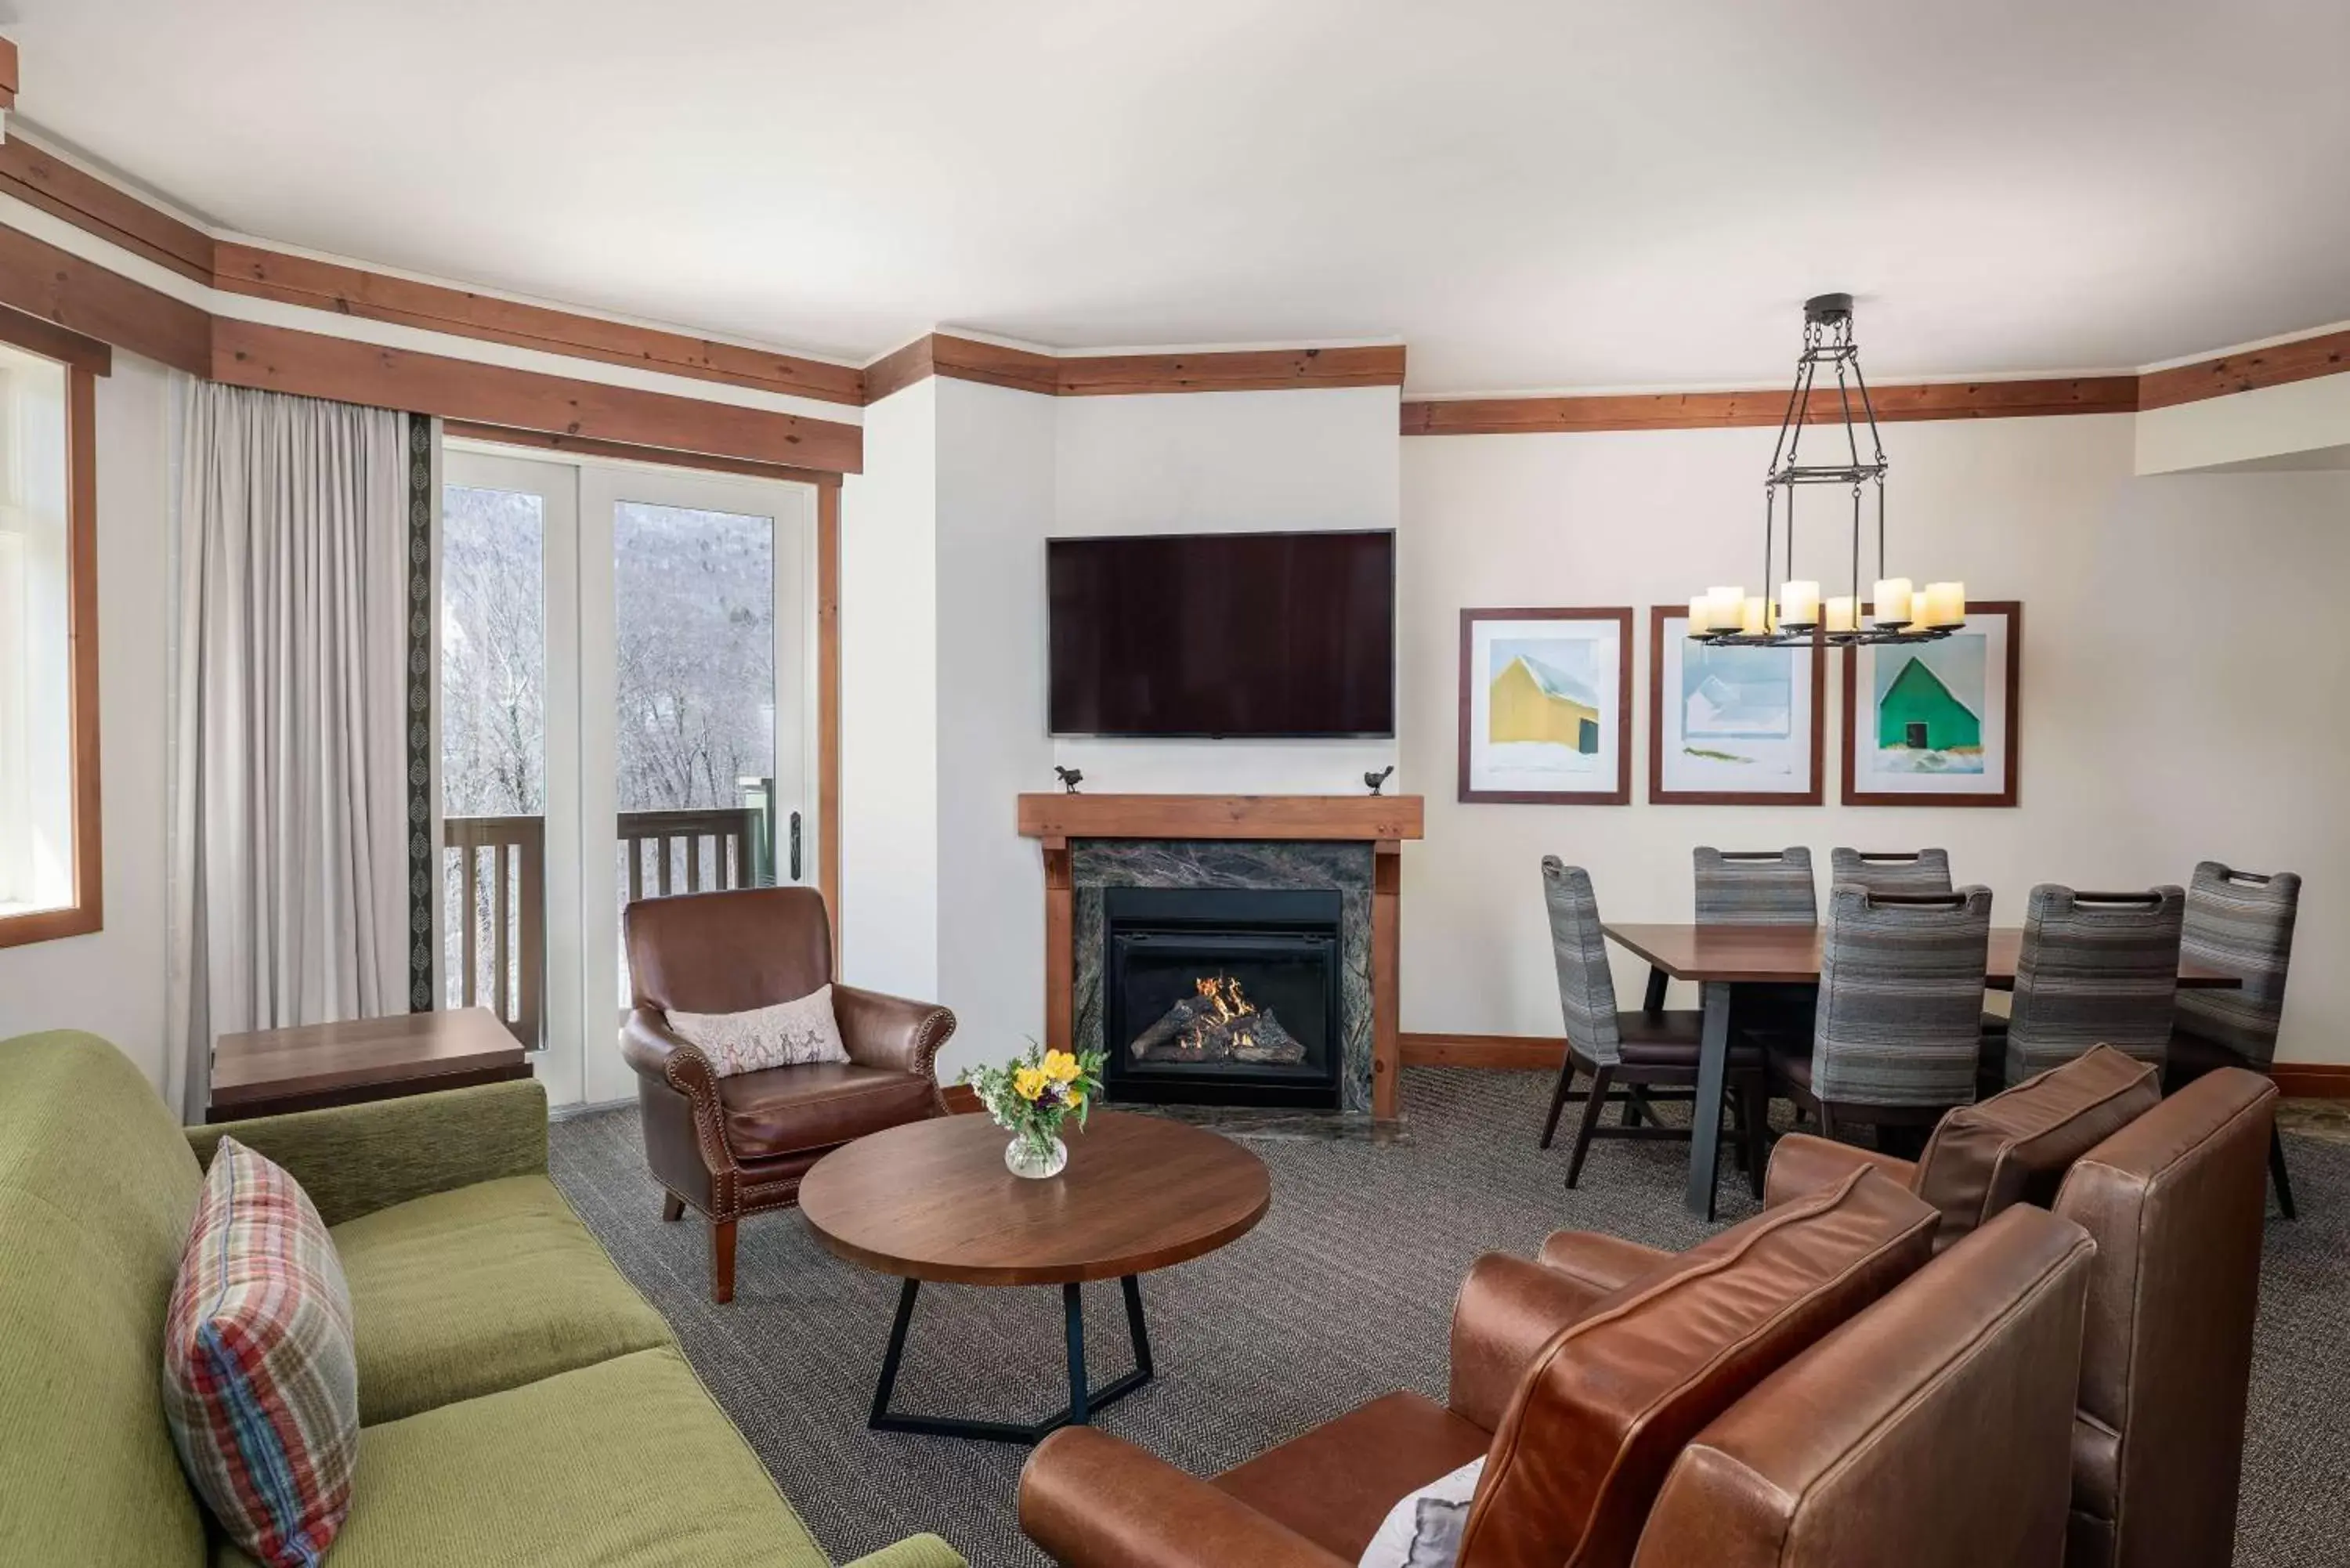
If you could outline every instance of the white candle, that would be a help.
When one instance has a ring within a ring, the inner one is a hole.
[[[1829,632],[1849,632],[1856,629],[1856,600],[1848,596],[1837,596],[1827,600],[1825,609],[1825,627]]]
[[[1874,585],[1873,602],[1873,620],[1881,625],[1898,625],[1908,623],[1911,615],[1911,581],[1907,578],[1878,579]]]
[[[1782,584],[1780,611],[1783,623],[1790,626],[1809,627],[1819,620],[1819,585],[1816,581],[1791,580]]]
[[[1691,597],[1689,602],[1687,632],[1691,638],[1705,636],[1711,628],[1711,600],[1708,595],[1700,594]]]
[[[1769,602],[1759,597],[1749,597],[1743,602],[1742,616],[1742,630],[1745,635],[1757,636],[1765,634],[1769,629]]]
[[[1742,587],[1734,585],[1711,587],[1708,596],[1711,604],[1710,625],[1715,630],[1726,631],[1736,628],[1741,623],[1745,597]]]
[[[1928,584],[1924,596],[1924,605],[1918,615],[1920,622],[1929,627],[1953,627],[1962,623],[1965,616],[1964,585],[1956,581]]]

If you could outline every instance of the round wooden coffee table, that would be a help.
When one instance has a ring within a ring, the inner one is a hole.
[[[902,1277],[903,1284],[868,1424],[876,1428],[1034,1444],[1059,1426],[1086,1424],[1095,1411],[1152,1379],[1153,1371],[1138,1275],[1201,1256],[1248,1232],[1270,1206],[1270,1180],[1263,1161],[1230,1139],[1188,1125],[1146,1116],[1101,1110],[1083,1131],[1064,1130],[1070,1155],[1064,1172],[1045,1180],[1014,1177],[1003,1163],[1009,1135],[983,1115],[954,1115],[892,1128],[858,1139],[821,1158],[802,1179],[798,1203],[809,1225],[834,1252],[865,1268]],[[1035,1425],[893,1414],[888,1407],[922,1281],[996,1286],[1060,1285],[1064,1297],[1070,1396],[1068,1407]],[[1135,1369],[1097,1391],[1087,1386],[1080,1285],[1114,1278],[1122,1282]]]

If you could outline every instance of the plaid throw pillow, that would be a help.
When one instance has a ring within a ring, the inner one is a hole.
[[[228,1535],[258,1563],[276,1568],[314,1568],[322,1563],[348,1512],[359,1431],[350,1299],[331,1239],[313,1205],[288,1172],[230,1138],[222,1138],[213,1160],[172,1297],[166,1324],[163,1390],[170,1425],[184,1469]]]

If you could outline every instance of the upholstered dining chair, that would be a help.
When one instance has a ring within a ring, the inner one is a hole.
[[[2241,988],[2191,989],[2179,992],[2166,1068],[2174,1087],[2221,1066],[2236,1066],[2266,1075],[2274,1058],[2302,879],[2294,873],[2260,874],[2206,860],[2197,866],[2186,894],[2182,937],[2183,957],[2238,976]],[[2296,1213],[2282,1142],[2272,1127],[2269,1166],[2281,1210],[2289,1220]]]
[[[1839,846],[1831,853],[1831,885],[1855,884],[1879,893],[1949,893],[1953,888],[1947,850],[1929,847],[1913,852],[1867,852]]]
[[[867,1133],[945,1113],[933,1063],[956,1023],[950,1010],[833,982],[829,927],[822,896],[812,889],[784,886],[640,900],[629,906],[624,920],[634,1005],[619,1036],[623,1056],[638,1075],[648,1163],[664,1189],[663,1220],[677,1220],[690,1206],[712,1225],[713,1299],[723,1304],[733,1295],[737,1222],[748,1214],[795,1205],[802,1175],[825,1153]],[[718,1076],[708,1055],[670,1028],[671,1011],[733,1014],[805,997],[828,983],[847,1061],[782,1066]]]
[[[1775,851],[1726,851],[1702,846],[1692,851],[1696,924],[1738,924],[1812,927],[1817,925],[1817,905],[1810,849],[1799,846]],[[1737,1024],[1742,1028],[1809,1035],[1816,987],[1806,984],[1741,987]],[[1648,981],[1650,1011],[1661,1006],[1665,975],[1653,969]]]
[[[1950,1107],[1974,1100],[1981,1041],[1981,998],[1987,964],[1991,894],[1974,886],[1946,894],[1874,894],[1856,885],[1834,888],[1824,937],[1817,1019],[1809,1042],[1765,1039],[1772,1089],[1818,1117],[1823,1136],[1834,1137],[1839,1126],[1929,1127]]]
[[[2160,1072],[2173,1026],[2185,897],[2176,885],[2129,892],[2089,892],[2043,883],[2032,890],[2023,930],[2009,1026],[2002,1036],[1986,1036],[1986,1077],[1995,1060],[2003,1065],[1999,1079],[2013,1085],[2105,1044],[2148,1064]]]
[[[1551,1147],[1565,1104],[1578,1095],[1572,1087],[1578,1072],[1589,1078],[1565,1183],[1574,1189],[1594,1137],[1687,1139],[1690,1129],[1634,1118],[1628,1096],[1637,1090],[1659,1089],[1657,1098],[1695,1098],[1703,1017],[1700,1012],[1619,1012],[1593,888],[1586,871],[1545,856],[1542,869],[1565,1037],[1565,1054],[1539,1147]],[[1732,1044],[1726,1094],[1741,1144],[1741,1157],[1759,1197],[1762,1170],[1762,1139],[1765,1114],[1762,1054],[1754,1045]],[[1601,1126],[1603,1109],[1612,1096],[1626,1096],[1626,1123],[1614,1128]]]

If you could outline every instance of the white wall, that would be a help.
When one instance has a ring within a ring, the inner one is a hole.
[[[2330,960],[2350,934],[2350,826],[2338,809],[2350,736],[2328,717],[2350,669],[2331,599],[2350,573],[2350,473],[2133,476],[2133,422],[2124,415],[1907,423],[1887,429],[1896,569],[1966,580],[1971,597],[2024,601],[2020,805],[2017,809],[1677,807],[1646,805],[1647,606],[1678,603],[1713,580],[1756,581],[1754,494],[1773,432],[1749,430],[1411,439],[1402,442],[1404,771],[1428,795],[1428,839],[1405,850],[1401,1022],[1408,1032],[1555,1034],[1559,1012],[1536,877],[1544,852],[1589,867],[1605,914],[1627,920],[1690,918],[1690,848],[1811,846],[1824,877],[1829,847],[1947,846],[1959,878],[1992,887],[1996,923],[2017,923],[2034,882],[2109,887],[2185,881],[2199,857],[2303,873],[2306,882],[2282,1055],[2350,1062],[2350,977]],[[1454,800],[1458,612],[1466,606],[1629,605],[1638,607],[1635,803],[1624,807],[1461,805]],[[1834,803],[1840,709],[1831,666],[1827,800]],[[1827,530],[1815,531],[1816,576],[1838,580]],[[1635,997],[1642,971],[1618,967],[1618,990]]]
[[[0,950],[0,1038],[47,1028],[75,1027],[102,1034],[121,1047],[160,1085],[163,1067],[166,968],[166,789],[169,461],[168,374],[161,367],[117,352],[112,374],[97,384],[101,785],[106,927],[92,935]]]
[[[866,472],[845,480],[841,523],[842,978],[851,983],[914,998],[934,998],[938,987],[939,801],[936,382],[928,379],[869,408],[866,426]]]

